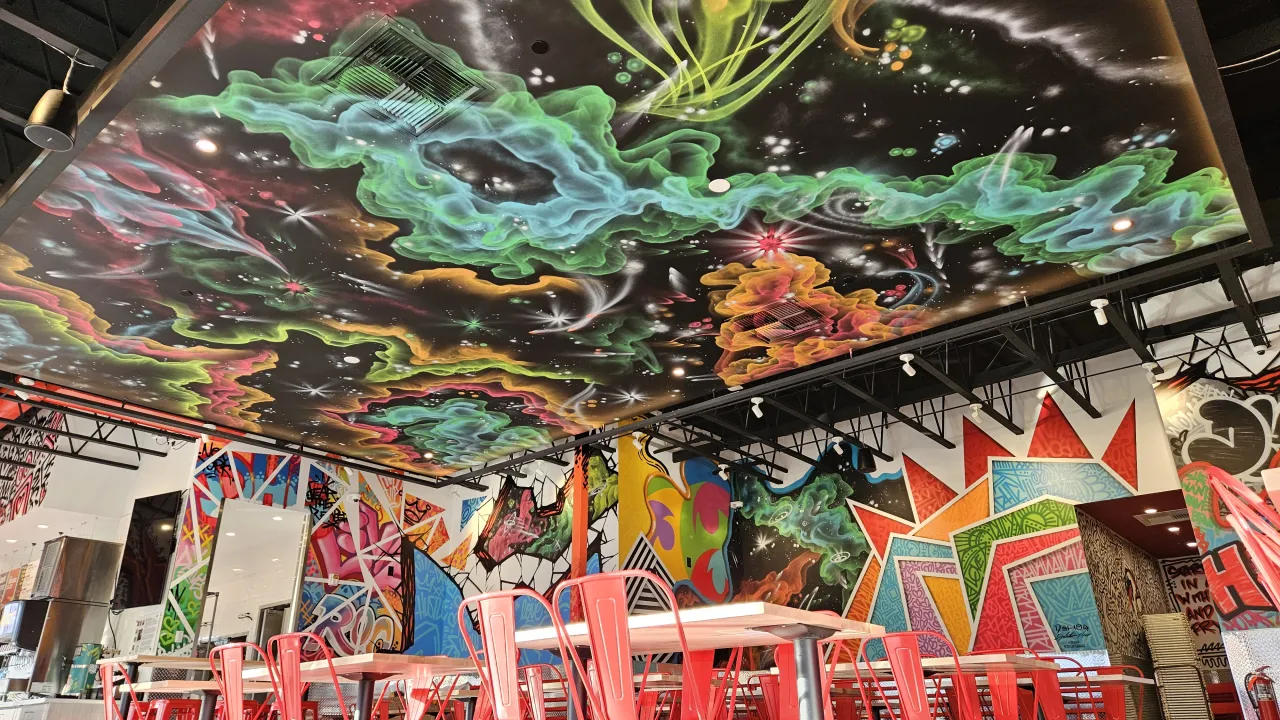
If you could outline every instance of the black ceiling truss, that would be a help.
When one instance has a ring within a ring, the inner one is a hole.
[[[761,446],[789,456],[804,442],[801,433],[814,429],[853,440],[868,429],[882,439],[885,427],[903,420],[888,415],[863,398],[835,400],[831,386],[835,377],[865,391],[875,400],[939,436],[945,436],[937,422],[944,407],[927,401],[957,394],[1015,435],[1025,432],[1012,416],[1012,379],[1051,370],[1047,375],[1087,412],[1097,413],[1087,394],[1083,361],[1128,349],[1135,351],[1141,363],[1154,361],[1148,346],[1240,320],[1236,307],[1150,328],[1144,327],[1136,310],[1144,300],[1164,293],[1219,280],[1223,257],[1239,272],[1275,262],[1270,251],[1245,243],[1197,251],[1161,266],[1094,279],[1073,288],[959,323],[934,329],[758,383],[745,390],[718,390],[706,397],[631,422],[570,438],[525,456],[531,458],[561,453],[586,444],[607,447],[611,439],[637,431],[653,434],[652,427],[679,422],[703,436],[680,442],[681,457],[716,456],[726,448]],[[449,476],[451,480],[473,481],[521,463],[523,459],[508,459]],[[1280,312],[1280,297],[1247,304],[1255,316]],[[1099,297],[1109,300],[1108,329],[1099,327],[1091,302]],[[905,374],[899,355],[912,352],[916,376]],[[754,397],[762,398],[763,419],[753,417]],[[878,457],[886,457],[874,443],[858,440]],[[854,423],[853,432],[833,432],[845,421]],[[1023,333],[1034,324],[1037,337],[1033,342]],[[1005,332],[1012,332],[1019,342],[1011,342]],[[741,427],[746,416],[750,430]]]
[[[679,427],[691,441],[699,443],[699,447],[715,452],[732,452],[756,465],[782,472],[787,471],[784,467],[764,458],[762,454],[755,454],[747,452],[745,448],[733,446],[720,439],[701,432],[686,424],[680,424]],[[695,455],[691,452],[686,450],[679,450],[672,455],[679,461]]]
[[[1040,372],[1044,374],[1065,394],[1069,397],[1092,418],[1100,418],[1101,414],[1091,403],[1087,395],[1087,387],[1083,389],[1076,382],[1080,374],[1069,370],[1065,376],[1049,354],[1042,354],[1016,330],[1012,326],[1004,325],[999,328],[1000,333],[1016,351],[1032,363]],[[1029,329],[1034,339],[1036,325],[1032,324]],[[1046,353],[1051,353],[1053,348],[1049,348]]]
[[[892,457],[877,447],[872,447],[864,443],[858,438],[849,438],[847,433],[836,428],[820,418],[812,417],[773,397],[767,396],[763,398],[764,402],[812,427],[823,431],[832,437],[845,437],[846,441],[856,446],[865,448],[881,459],[888,461],[892,460]]]
[[[1109,324],[1117,332],[1128,347],[1138,356],[1139,360],[1151,370],[1156,373],[1163,372],[1162,368],[1142,338],[1142,329],[1130,324],[1128,316],[1132,315],[1137,326],[1141,321],[1141,313],[1134,312],[1135,306],[1129,302],[1119,305],[1111,303],[1102,308]]]
[[[1009,408],[1002,412],[994,407],[989,400],[978,396],[975,391],[957,381],[923,357],[918,357],[913,360],[913,365],[929,374],[933,377],[951,392],[960,395],[972,405],[978,406],[983,413],[995,420],[1009,431],[1017,435],[1023,434],[1023,429],[1011,419]]]
[[[892,406],[892,401],[888,403],[881,401],[868,392],[838,376],[831,376],[831,383],[849,393],[876,410],[893,418],[923,435],[944,448],[954,449],[955,445],[927,427],[916,418],[905,414],[899,409]]]
[[[1238,315],[1238,319],[1247,332],[1254,346],[1261,352],[1265,351],[1270,345],[1247,289],[1241,279],[1241,272],[1232,258],[1223,258],[1218,260],[1219,275],[1220,281],[1227,296],[1231,301]]]
[[[725,468],[730,468],[756,476],[766,481],[771,481],[770,477],[749,465],[742,462],[730,462],[718,455],[702,450],[697,446],[679,439],[663,431],[662,426],[658,425],[647,429],[648,434],[667,443],[669,448],[673,447],[685,450]]]
[[[776,442],[714,415],[704,415],[699,419],[704,419],[723,428],[731,433],[751,441],[745,445],[757,444],[771,449],[812,467],[816,466],[816,460],[802,454],[789,446]]]

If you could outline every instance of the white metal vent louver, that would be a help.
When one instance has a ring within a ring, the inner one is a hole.
[[[363,34],[316,77],[316,82],[333,92],[362,102],[360,106],[375,117],[400,124],[413,135],[421,135],[445,122],[492,90],[492,86],[479,74],[465,67],[413,32],[390,17],[384,17]]]
[[[807,305],[790,300],[783,300],[752,313],[740,315],[732,319],[731,325],[735,332],[753,332],[768,343],[781,342],[805,336],[821,329],[827,321],[825,317]]]
[[[1189,511],[1185,508],[1148,514],[1146,513],[1134,515],[1135,519],[1149,527],[1184,522],[1189,520]]]

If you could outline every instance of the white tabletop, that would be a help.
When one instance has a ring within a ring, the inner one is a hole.
[[[1022,672],[1034,670],[1059,670],[1059,666],[1053,662],[1011,653],[991,653],[975,655],[963,655],[959,657],[959,669],[964,672],[985,672],[1007,670]],[[957,666],[952,657],[921,658],[922,669],[927,672],[956,672]],[[840,663],[834,668],[835,678],[850,678],[858,674],[866,674],[860,662],[856,674],[854,663]],[[871,667],[877,674],[890,672],[890,664],[886,661],[876,661],[871,663]]]
[[[803,625],[834,630],[843,638],[864,638],[884,633],[883,627],[820,613],[761,602],[750,602],[703,606],[680,609],[680,618],[690,650],[700,650],[777,645],[786,641],[763,628],[793,625]],[[673,612],[630,615],[628,621],[632,649],[636,654],[681,651]],[[515,632],[516,643],[520,648],[549,650],[558,648],[555,629],[552,625]],[[586,623],[578,622],[567,625],[570,641],[577,645],[589,645]]]
[[[98,661],[97,665],[118,664],[136,664],[147,667],[170,669],[210,671],[210,666],[208,657],[174,656],[146,655],[135,654],[105,658]],[[260,668],[266,665],[261,661],[245,661],[243,665],[247,668]]]
[[[379,653],[365,654],[333,658],[333,669],[339,677],[351,679],[367,676],[383,679],[409,677],[424,672],[437,676],[455,675],[475,672],[475,667],[471,660],[439,656],[419,656]],[[325,681],[329,679],[329,663],[324,660],[301,663],[302,681],[307,682]],[[245,680],[256,680],[268,677],[266,668],[246,670],[243,676]]]
[[[193,692],[219,692],[219,687],[215,681],[167,680],[134,683],[132,687],[135,693],[160,692],[172,693]],[[244,683],[244,691],[250,693],[268,693],[273,691],[272,684],[268,683]],[[128,687],[123,684],[116,689],[121,694],[128,693]]]

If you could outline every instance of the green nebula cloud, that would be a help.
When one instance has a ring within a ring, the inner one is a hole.
[[[728,178],[732,189],[719,194],[708,191],[709,176],[721,139],[707,130],[682,127],[653,135],[631,147],[619,147],[611,128],[616,102],[597,86],[573,87],[534,97],[517,76],[489,71],[483,75],[498,91],[431,131],[416,137],[366,112],[360,103],[313,82],[330,61],[283,59],[267,79],[249,71],[232,71],[222,94],[158,100],[169,107],[198,116],[220,114],[243,123],[248,132],[283,134],[302,163],[315,168],[362,167],[357,196],[368,213],[406,221],[413,230],[395,239],[393,248],[406,258],[484,268],[503,278],[525,277],[546,266],[561,272],[600,275],[618,272],[625,260],[618,240],[629,239],[652,244],[673,243],[705,231],[735,228],[752,212],[769,222],[800,218],[835,195],[855,194],[868,203],[864,223],[888,229],[921,223],[944,223],[941,242],[962,242],[984,233],[1004,253],[1030,260],[1075,264],[1081,271],[1110,272],[1243,233],[1242,220],[1224,176],[1213,167],[1166,183],[1175,152],[1161,147],[1131,151],[1072,179],[1054,177],[1052,156],[1015,153],[974,158],[955,165],[950,174],[908,178],[871,175],[851,167],[833,168],[821,176],[741,173]],[[483,148],[490,158],[524,170],[533,167],[550,177],[554,192],[534,199],[513,199],[462,179],[463,173],[429,159],[448,156],[449,147]],[[434,47],[460,66],[463,62],[448,47]],[[341,53],[358,26],[332,48]]]

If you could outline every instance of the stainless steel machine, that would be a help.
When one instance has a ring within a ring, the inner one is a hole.
[[[107,619],[110,601],[123,553],[123,544],[63,536],[45,543],[37,573],[32,599],[9,604],[0,615],[0,656],[7,657],[5,684],[8,690],[17,690],[21,681],[26,680],[26,691],[34,695],[54,695],[62,688],[79,644],[100,642]],[[4,618],[11,616],[14,628],[6,635]]]

